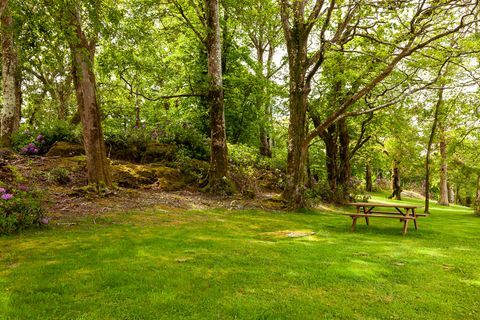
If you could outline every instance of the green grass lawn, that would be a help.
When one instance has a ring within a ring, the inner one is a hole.
[[[402,224],[396,219],[372,219],[370,228],[359,220],[356,233],[349,232],[351,219],[333,212],[279,213],[275,212],[214,210],[205,212],[152,210],[106,216],[101,218],[84,217],[74,226],[52,227],[47,230],[31,231],[19,236],[0,237],[0,319],[480,319],[480,218],[474,217],[471,211],[461,207],[440,208],[434,205],[431,216],[420,220],[418,233],[412,227],[406,236],[401,235]],[[315,231],[315,235],[298,238],[285,237],[288,231]]]

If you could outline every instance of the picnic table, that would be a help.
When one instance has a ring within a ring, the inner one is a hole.
[[[364,217],[367,225],[370,223],[370,218],[395,218],[403,222],[403,227],[402,234],[404,235],[407,233],[409,220],[413,220],[415,228],[418,231],[418,225],[417,218],[427,216],[427,214],[418,214],[415,210],[423,206],[403,204],[368,203],[364,202],[359,202],[357,203],[349,203],[349,205],[356,207],[356,213],[347,214],[352,218],[352,225],[351,230],[355,231],[357,219]],[[373,209],[384,209],[384,210],[375,210]],[[385,211],[386,209],[392,211]]]

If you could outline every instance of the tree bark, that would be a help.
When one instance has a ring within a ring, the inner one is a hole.
[[[135,92],[135,126],[138,128],[140,128],[141,124],[140,111],[141,113],[140,106],[140,102],[138,88],[137,88]]]
[[[455,202],[455,192],[453,187],[449,184],[448,185],[448,199],[450,204],[454,204]]]
[[[346,118],[337,121],[337,129],[339,136],[339,168],[338,172],[339,172],[337,184],[337,191],[333,200],[337,203],[345,203],[348,199],[350,191],[351,166],[350,163],[350,148],[349,150],[350,138],[348,128],[346,122]]]
[[[400,170],[398,166],[399,164],[398,160],[394,160],[393,162],[392,175],[392,194],[388,197],[390,198],[394,198],[397,200],[401,200],[401,191],[402,193],[400,178]]]
[[[373,190],[372,176],[371,165],[369,161],[367,161],[366,166],[365,176],[366,186],[366,191],[368,192],[372,192]]]
[[[430,192],[430,159],[432,148],[434,138],[436,133],[436,129],[438,124],[438,118],[440,110],[443,100],[444,87],[442,86],[438,92],[438,97],[434,112],[434,117],[430,134],[428,143],[425,164],[425,201],[424,212],[429,214]]]
[[[210,113],[211,149],[208,190],[213,193],[218,194],[232,193],[231,187],[228,182],[227,177],[228,170],[227,149],[224,109],[224,97],[222,75],[222,49],[220,37],[219,6],[218,0],[206,0],[206,23],[207,31],[206,42],[208,62],[208,72],[209,82],[208,97]]]
[[[444,206],[449,206],[448,189],[448,175],[447,154],[446,145],[445,132],[445,127],[441,124],[439,125],[440,131],[440,148],[439,146],[441,158],[440,171],[440,192],[438,204]]]
[[[112,187],[112,182],[109,161],[106,156],[106,152],[101,121],[100,108],[98,102],[96,88],[96,80],[93,70],[95,54],[95,41],[88,41],[83,31],[79,13],[76,10],[71,16],[70,22],[73,29],[74,33],[69,36],[72,59],[72,72],[73,80],[76,91],[77,102],[83,130],[83,141],[86,155],[87,165],[87,174],[88,182],[96,185],[97,189],[103,186]]]
[[[3,13],[1,20],[2,68],[3,105],[0,116],[0,144],[7,147],[11,146],[12,134],[17,131],[20,123],[20,106],[21,100],[18,66],[18,53],[17,48],[14,42],[14,28],[12,16],[7,4]]]
[[[474,211],[475,215],[480,216],[480,174],[477,175],[476,195],[474,207]]]
[[[305,177],[305,169],[307,149],[303,147],[305,136],[307,100],[307,93],[296,85],[293,85],[290,91],[290,100],[289,104],[290,116],[288,136],[287,172],[286,184],[283,196],[287,202],[290,209],[297,209],[307,206],[304,199]]]

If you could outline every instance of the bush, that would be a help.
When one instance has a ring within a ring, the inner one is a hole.
[[[14,149],[26,155],[44,154],[58,141],[77,143],[79,142],[79,135],[76,127],[71,126],[68,122],[62,121],[56,121],[44,127],[33,130],[28,129],[15,134],[12,138],[12,144]]]
[[[150,129],[145,126],[128,129],[114,129],[106,130],[105,135],[105,139],[108,151],[112,158],[141,162],[146,159],[155,158],[146,153],[158,154],[158,147],[165,149],[169,154],[171,150],[178,150],[181,152],[180,157],[186,156],[192,159],[208,160],[209,156],[208,144],[206,139],[195,129],[184,128],[180,130],[174,124],[170,124],[167,128],[157,126],[153,129]],[[175,151],[164,160],[171,161],[175,161]],[[165,145],[171,145],[173,148],[166,148]]]
[[[48,219],[45,214],[45,211],[42,207],[40,199],[36,192],[30,191],[26,186],[21,185],[14,189],[10,189],[0,188],[0,235],[5,234],[10,234],[22,231],[30,227],[38,227],[42,225],[48,224]]]
[[[54,168],[48,172],[47,177],[48,181],[62,185],[68,184],[71,180],[70,175],[69,177],[70,172],[65,168]]]

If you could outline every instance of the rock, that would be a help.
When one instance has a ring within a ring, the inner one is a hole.
[[[56,156],[63,157],[72,157],[85,154],[84,148],[82,145],[70,143],[69,142],[57,141],[50,149],[45,156],[50,157]]]
[[[112,166],[113,172],[113,178],[115,183],[122,187],[128,188],[151,187],[156,187],[166,191],[177,191],[185,188],[186,184],[184,176],[179,170],[161,166],[153,166],[130,164],[117,164]]]

